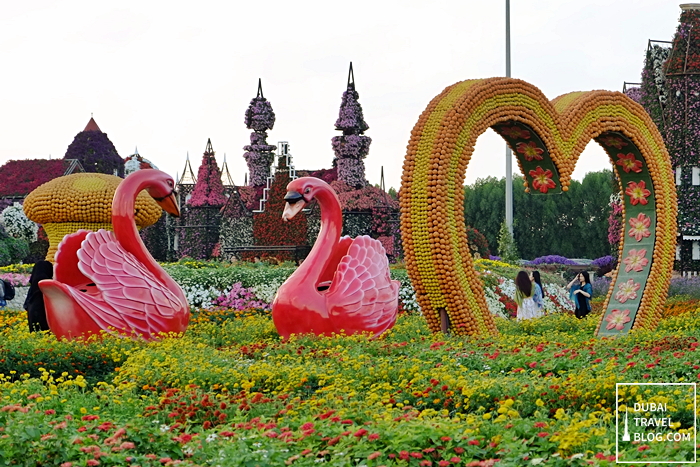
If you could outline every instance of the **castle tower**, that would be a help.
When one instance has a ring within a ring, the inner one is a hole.
[[[118,154],[113,144],[109,139],[106,133],[102,132],[92,116],[84,130],[76,135],[73,141],[68,147],[64,159],[71,160],[77,160],[86,172],[94,172],[123,176],[123,160]]]
[[[355,188],[361,188],[367,185],[365,177],[365,169],[363,159],[368,155],[371,138],[363,134],[369,127],[364,120],[362,108],[359,102],[359,95],[355,88],[354,75],[352,63],[350,63],[347,88],[343,94],[338,118],[335,123],[336,130],[342,131],[344,135],[332,137],[332,146],[335,154],[334,165],[337,165],[338,179]]]
[[[275,146],[267,144],[267,131],[273,128],[275,120],[275,115],[270,103],[264,98],[262,88],[260,78],[257,95],[251,102],[245,114],[245,123],[247,128],[253,130],[250,136],[250,145],[244,146],[244,157],[247,162],[250,176],[248,185],[257,187],[265,185],[268,177],[270,176],[270,168],[274,158]]]

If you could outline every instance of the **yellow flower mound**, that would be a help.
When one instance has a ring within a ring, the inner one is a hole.
[[[73,233],[80,229],[96,230],[101,229],[112,230],[111,217],[112,200],[117,187],[123,179],[116,176],[96,173],[80,173],[57,178],[38,187],[27,196],[24,203],[24,211],[29,219],[43,225],[49,239],[50,246],[46,259],[52,261],[59,243],[68,234]],[[137,197],[135,205],[135,222],[139,229],[153,224],[160,218],[162,211],[161,207],[143,190]]]

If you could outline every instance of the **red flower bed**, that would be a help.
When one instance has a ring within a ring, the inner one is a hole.
[[[2,177],[0,177],[0,196],[25,196],[39,186],[64,174],[66,168],[64,160],[60,159],[49,160],[47,159],[30,159],[26,160],[11,160],[1,167]]]

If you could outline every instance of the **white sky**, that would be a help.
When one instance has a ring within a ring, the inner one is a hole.
[[[172,175],[183,170],[187,150],[196,172],[207,138],[211,138],[220,165],[225,152],[235,183],[242,184],[246,170],[242,147],[249,142],[249,132],[243,123],[245,110],[256,93],[258,76],[278,118],[267,142],[289,141],[297,169],[330,168],[333,155],[330,139],[340,133],[333,129],[351,60],[372,144],[366,163],[368,181],[378,183],[382,164],[388,186],[400,186],[401,168],[411,129],[430,100],[448,85],[464,79],[505,75],[504,0],[420,1],[240,1],[224,2],[128,1],[113,2],[41,1],[0,3],[0,161],[42,157],[62,158],[77,132],[82,131],[92,114],[124,158],[137,146],[141,154]],[[648,39],[671,40],[680,14],[679,2],[666,0],[511,0],[512,75],[536,85],[551,99],[568,91],[597,89],[622,90],[623,81],[639,81]],[[467,172],[467,183],[484,176],[504,176],[505,144],[491,129],[481,137]],[[573,177],[610,166],[606,155],[593,142],[582,156]]]

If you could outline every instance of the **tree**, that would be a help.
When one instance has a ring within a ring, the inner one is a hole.
[[[505,217],[505,177],[499,180],[494,177],[489,177],[484,179],[477,179],[475,183],[464,187],[464,216],[465,224],[472,226],[481,232],[486,238],[489,245],[498,245],[498,239],[500,227]]]
[[[499,253],[503,261],[508,262],[516,262],[519,258],[518,251],[512,236],[504,220],[501,225],[499,233],[498,245]]]
[[[532,258],[553,254],[572,258],[577,257],[595,258],[608,254],[607,229],[607,219],[610,213],[609,196],[618,189],[610,170],[588,173],[582,182],[572,181],[569,191],[558,195],[541,195],[525,192],[522,177],[513,177],[514,212],[514,241],[522,258]],[[464,211],[465,223],[479,230],[487,239],[491,245],[500,245],[499,236],[505,213],[505,179],[487,178],[478,180],[472,185],[464,187]]]

